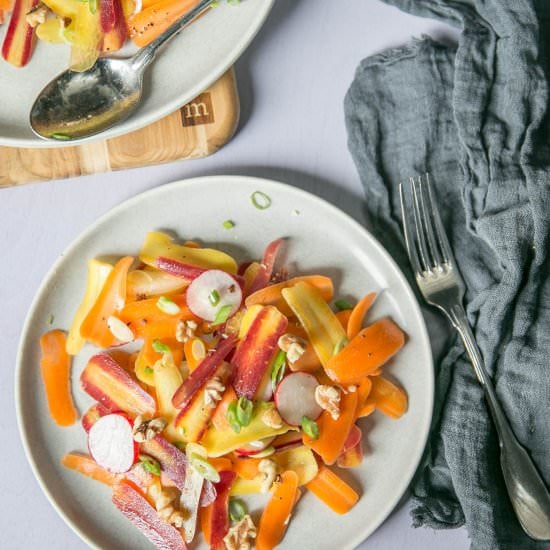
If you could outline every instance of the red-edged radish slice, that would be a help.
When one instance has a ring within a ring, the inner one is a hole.
[[[230,306],[229,312],[225,315],[225,319],[233,315],[240,307],[242,300],[242,290],[237,280],[226,272],[219,270],[207,270],[192,281],[188,288],[186,296],[187,304],[192,313],[201,318],[207,321],[215,321],[217,316],[221,309]]]
[[[235,452],[243,456],[250,456],[255,455],[260,452],[266,449],[272,443],[276,436],[272,436],[263,439],[252,441],[242,447],[235,450]]]
[[[138,445],[133,438],[133,432],[132,421],[125,415],[114,413],[102,417],[97,420],[90,429],[88,436],[88,445],[90,453],[94,460],[102,467],[113,473],[123,473],[128,471],[137,459],[138,453]]]
[[[301,425],[302,419],[305,416],[312,420],[316,420],[320,416],[322,409],[317,403],[315,399],[315,389],[319,385],[317,380],[313,375],[302,372],[295,372],[285,377],[277,386],[275,392],[275,404],[283,420],[290,425],[297,426]]]

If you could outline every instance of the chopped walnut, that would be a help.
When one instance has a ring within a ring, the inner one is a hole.
[[[148,488],[148,494],[154,501],[156,510],[160,512],[170,505],[173,512],[173,502],[178,500],[180,496],[180,491],[174,487],[162,487],[159,483],[155,483]]]
[[[264,424],[271,428],[278,429],[283,426],[283,422],[281,416],[275,408],[269,408],[262,416],[262,420]]]
[[[222,382],[220,378],[216,376],[206,384],[204,396],[204,402],[206,406],[214,406],[217,402],[221,400],[223,392],[225,391],[225,386]]]
[[[264,479],[262,480],[261,491],[263,493],[267,493],[270,489],[277,476],[277,465],[272,459],[265,458],[260,461],[258,465],[258,471],[264,475]]]
[[[179,510],[174,510],[168,519],[168,523],[172,524],[176,529],[180,529],[183,528],[185,517],[184,513],[183,512]]]
[[[289,363],[294,363],[299,360],[301,356],[305,353],[306,349],[307,343],[304,339],[290,333],[286,333],[281,336],[278,341],[278,346],[282,351],[286,352],[286,356]]]
[[[134,420],[133,429],[134,440],[139,443],[152,439],[166,428],[167,422],[162,418],[156,418],[149,420],[144,420],[142,416],[140,415]]]
[[[252,547],[252,541],[249,539],[255,539],[257,533],[256,528],[250,516],[247,513],[239,522],[230,528],[223,540],[225,545],[226,550],[250,550]]]
[[[30,27],[34,28],[40,24],[45,22],[47,15],[49,11],[48,7],[42,3],[38,3],[37,6],[30,10],[26,15],[26,22]]]
[[[195,336],[195,332],[199,325],[193,320],[186,320],[188,321],[179,320],[176,326],[176,340],[179,342],[184,343]]]
[[[322,409],[327,410],[333,419],[336,420],[340,417],[340,407],[341,393],[340,389],[334,386],[326,385],[318,385],[315,390],[315,400]]]
[[[165,521],[169,521],[169,519],[171,516],[175,511],[173,506],[169,504],[163,508],[157,511],[158,516]]]

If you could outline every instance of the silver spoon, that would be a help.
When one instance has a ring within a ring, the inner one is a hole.
[[[42,138],[67,141],[85,138],[106,130],[128,117],[138,106],[142,97],[143,75],[147,67],[154,59],[159,48],[172,38],[183,28],[208,8],[216,0],[200,0],[197,5],[185,14],[148,45],[142,48],[130,58],[99,58],[91,68],[83,72],[76,72],[69,69],[54,79],[40,92],[31,109],[30,116],[30,125],[35,134]]]

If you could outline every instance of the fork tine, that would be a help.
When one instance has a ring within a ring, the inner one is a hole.
[[[428,192],[430,185],[429,176],[427,173],[424,181],[421,176],[418,177],[419,197],[420,209],[427,238],[429,251],[433,260],[434,267],[441,267],[443,262],[440,250],[439,239],[437,241],[434,233],[434,227],[435,221],[433,208],[430,208],[431,204]]]
[[[443,262],[450,265],[454,264],[453,256],[445,229],[444,228],[439,214],[439,210],[432,190],[429,175],[426,173],[426,183],[427,193],[430,205],[431,216],[434,221],[435,231],[443,259]]]
[[[414,178],[410,177],[410,182],[412,190],[413,204],[413,214],[415,229],[420,255],[421,262],[424,271],[431,271],[431,267],[430,258],[428,252],[426,235],[425,233],[422,214],[420,208],[419,192]]]
[[[403,232],[405,237],[405,241],[408,254],[415,275],[422,272],[422,268],[421,268],[417,249],[414,238],[412,227],[414,223],[411,219],[406,203],[405,192],[403,183],[399,183],[399,190],[402,215]]]

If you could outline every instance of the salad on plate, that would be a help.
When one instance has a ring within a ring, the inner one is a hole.
[[[227,253],[189,241],[179,244],[169,235],[159,231],[148,233],[137,258],[126,255],[113,264],[89,259],[86,289],[68,333],[55,329],[41,335],[41,371],[51,417],[60,426],[72,426],[78,419],[71,392],[71,357],[95,348],[79,378],[80,388],[93,400],[81,419],[87,452],[68,451],[61,459],[64,466],[111,487],[113,505],[158,548],[182,549],[201,538],[213,549],[271,549],[281,543],[301,494],[307,490],[337,514],[346,514],[360,498],[360,493],[339,475],[339,469],[352,469],[363,463],[363,433],[357,422],[377,410],[394,419],[407,411],[407,392],[383,374],[383,366],[405,345],[405,334],[390,318],[365,321],[376,294],[366,294],[354,304],[335,297],[333,280],[321,274],[290,274],[285,267],[275,267],[279,251],[289,243],[282,238],[269,244],[260,260],[239,264]],[[249,497],[257,494],[253,510]]]

